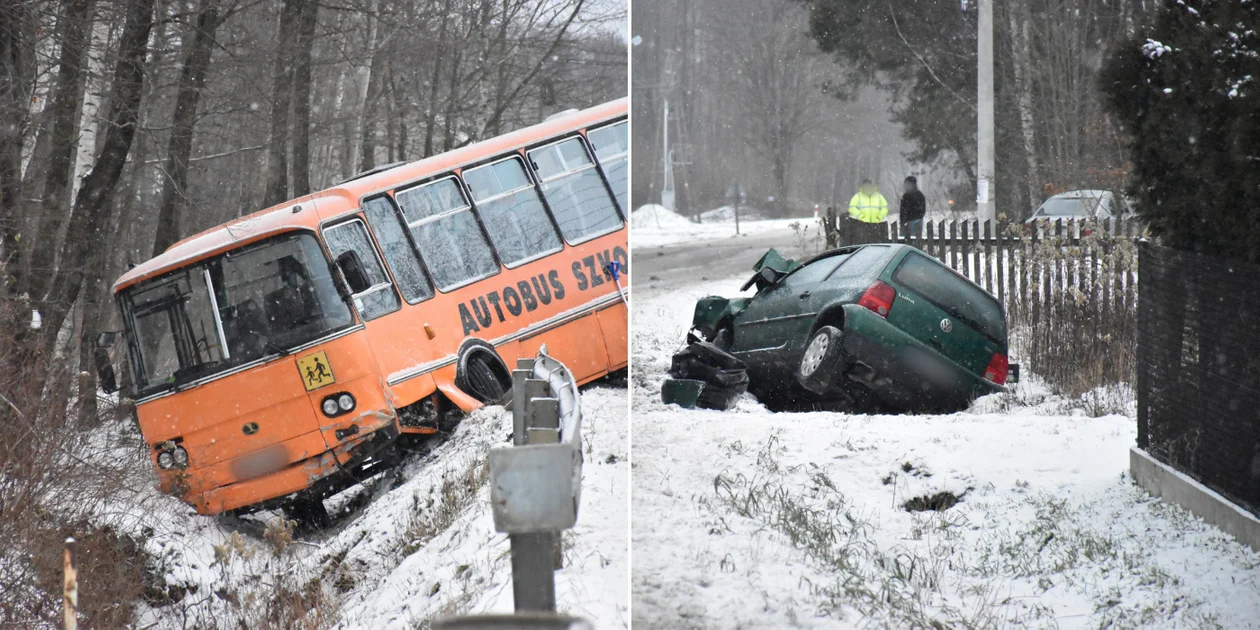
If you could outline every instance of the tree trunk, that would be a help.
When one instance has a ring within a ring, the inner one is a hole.
[[[35,68],[28,24],[31,18],[28,4],[5,2],[0,4],[0,295],[6,296],[15,291],[20,282],[21,248],[18,237],[24,222],[21,169],[23,141],[23,132],[26,126]]]
[[[30,271],[26,278],[24,290],[35,300],[43,298],[56,264],[55,255],[59,234],[69,206],[68,196],[71,186],[73,160],[77,144],[76,128],[84,84],[83,62],[87,43],[86,37],[93,0],[63,0],[63,10],[59,24],[61,47],[56,88],[50,107],[52,133],[49,158]]]
[[[376,49],[372,56],[368,72],[368,81],[360,119],[360,161],[358,170],[362,172],[375,168],[376,130],[376,116],[377,104],[380,99],[382,73],[379,65],[383,62],[383,55],[380,49]]]
[[[289,198],[288,164],[287,159],[294,67],[294,50],[298,17],[306,0],[284,0],[281,10],[277,39],[278,45],[276,65],[273,76],[269,147],[265,180],[266,186],[263,201],[263,207],[275,205]]]
[[[441,82],[441,72],[443,68],[444,56],[447,46],[447,39],[448,27],[450,20],[451,0],[446,0],[441,11],[442,16],[440,25],[438,38],[435,45],[436,51],[434,57],[429,87],[429,93],[426,105],[424,150],[422,158],[433,155],[434,149],[435,130],[438,108],[437,103]]]
[[[308,1],[304,5],[298,20],[298,26],[294,82],[293,127],[293,186],[292,195],[296,197],[308,194],[311,190],[310,161],[310,131],[312,78],[311,74],[312,58],[312,50],[318,19],[318,3]]]
[[[69,198],[73,198],[88,170],[95,155],[99,124],[98,112],[102,103],[106,87],[105,76],[105,68],[110,24],[105,23],[98,10],[91,21],[91,34],[88,43],[84,84],[84,93],[80,116],[78,138]]]
[[[380,4],[375,0],[369,3],[367,17],[367,40],[369,59],[368,64],[358,67],[356,75],[356,89],[358,93],[358,101],[360,105],[360,115],[356,118],[354,133],[352,138],[357,144],[358,152],[361,156],[364,149],[362,140],[365,136],[370,106],[371,90],[375,68],[377,61],[377,54],[379,31],[379,21],[377,14]],[[352,176],[367,169],[361,162],[354,164],[352,159],[353,166],[347,176]]]
[[[180,238],[180,218],[187,199],[187,179],[198,107],[211,60],[216,30],[223,21],[218,0],[203,0],[194,31],[189,39],[185,40],[188,50],[180,76],[164,171],[167,177],[160,202],[152,256],[157,256]]]
[[[109,201],[122,173],[136,130],[144,78],[144,63],[149,33],[153,23],[154,0],[132,0],[127,9],[126,21],[119,43],[118,61],[113,76],[107,132],[100,156],[76,196],[61,254],[62,263],[55,276],[49,296],[44,305],[45,349],[50,355],[56,341],[56,337],[72,306],[78,298],[88,272],[99,273],[106,248],[92,245],[100,243],[96,237],[109,223]]]
[[[1010,25],[1010,37],[1017,94],[1017,102],[1027,170],[1026,182],[1029,207],[1025,209],[1030,214],[1040,201],[1039,184],[1042,180],[1039,168],[1035,138],[1035,121],[1033,113],[1032,74],[1032,63],[1028,27],[1029,19],[1027,5],[1022,3],[1009,3],[1007,9]],[[1009,217],[1013,221],[1022,221],[1025,215]]]

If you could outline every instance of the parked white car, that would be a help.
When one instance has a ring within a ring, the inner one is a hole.
[[[1118,196],[1107,190],[1075,190],[1054,195],[1045,201],[1024,223],[1029,227],[1040,222],[1039,233],[1045,232],[1045,224],[1061,220],[1074,225],[1073,236],[1079,236],[1080,223],[1089,220],[1103,221],[1108,219],[1130,221],[1135,220],[1131,204],[1122,196]],[[1117,228],[1113,224],[1112,231]]]

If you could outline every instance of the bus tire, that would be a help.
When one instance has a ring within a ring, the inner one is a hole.
[[[317,530],[327,529],[331,524],[332,520],[320,496],[307,492],[300,492],[284,505],[282,510],[286,518],[297,522],[300,526]]]
[[[460,351],[457,366],[455,385],[461,390],[484,404],[500,404],[510,397],[512,390],[512,381],[511,372],[491,344],[480,340],[472,339],[466,341]]]

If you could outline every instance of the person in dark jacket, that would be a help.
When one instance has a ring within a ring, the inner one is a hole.
[[[921,238],[922,232],[922,225],[926,212],[926,200],[924,194],[917,188],[917,179],[913,176],[908,176],[904,181],[904,193],[901,199],[899,210],[900,215],[899,220],[903,227],[903,234],[907,237],[912,235],[916,238]]]

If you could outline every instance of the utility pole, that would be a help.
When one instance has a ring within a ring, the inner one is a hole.
[[[668,98],[663,98],[663,185],[661,195],[661,205],[672,212],[675,208],[675,192],[673,166],[669,135],[669,103]]]
[[[995,159],[994,138],[993,30],[993,0],[978,0],[978,67],[977,118],[978,122],[977,137],[977,201],[978,217],[981,222],[995,220],[994,203],[994,163]]]

